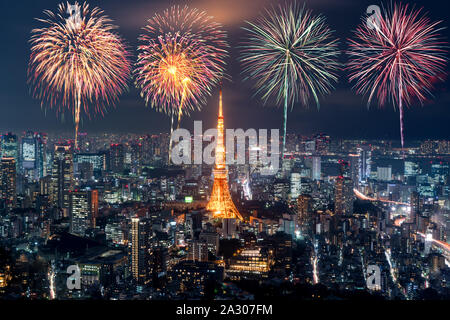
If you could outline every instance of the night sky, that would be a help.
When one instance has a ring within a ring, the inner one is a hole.
[[[99,6],[110,16],[119,27],[118,31],[132,49],[135,60],[137,39],[147,19],[173,4],[185,4],[205,10],[224,26],[228,33],[231,49],[227,70],[232,82],[224,82],[225,125],[229,128],[282,128],[282,109],[270,104],[264,106],[259,98],[254,96],[251,83],[242,81],[240,64],[237,60],[239,53],[237,47],[242,41],[244,20],[253,20],[265,7],[278,4],[276,0],[194,0],[190,1],[142,0],[105,0],[101,1],[89,1],[90,7]],[[0,132],[31,130],[47,132],[73,132],[73,122],[70,118],[64,122],[56,117],[51,109],[46,115],[39,102],[31,98],[26,80],[26,73],[30,50],[29,39],[31,30],[42,25],[33,18],[42,18],[44,9],[56,10],[59,1],[40,0],[36,1],[18,1],[2,0],[0,11],[1,46],[0,57],[1,72],[0,83]],[[313,102],[307,110],[298,105],[288,115],[288,132],[307,134],[325,132],[333,136],[349,138],[399,139],[399,124],[398,115],[390,105],[380,110],[374,103],[368,111],[364,98],[353,93],[345,71],[340,71],[336,90],[321,99],[321,109],[317,110]],[[119,103],[106,114],[104,118],[99,117],[83,122],[80,131],[89,133],[108,132],[122,132],[147,133],[168,132],[170,118],[146,107],[131,81],[129,92],[121,96]],[[450,87],[448,78],[445,83],[440,84],[434,92],[435,99],[425,106],[415,105],[405,111],[405,139],[422,139],[427,138],[450,139]],[[346,40],[359,23],[368,6],[372,4],[381,5],[380,1],[322,0],[306,1],[306,7],[325,15],[331,28],[335,30],[342,50],[346,50]],[[196,112],[182,121],[182,126],[191,129],[194,120],[203,120],[205,129],[216,125],[218,89],[201,112]],[[433,20],[443,20],[443,26],[448,27],[450,23],[448,16],[450,5],[447,1],[430,0],[409,2],[425,9]],[[442,33],[448,42],[450,38],[450,33],[448,28]],[[345,63],[347,57],[342,53],[340,60]]]

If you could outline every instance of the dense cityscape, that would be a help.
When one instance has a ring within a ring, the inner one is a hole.
[[[450,141],[410,141],[405,149],[396,147],[397,141],[342,140],[321,133],[311,136],[288,134],[285,154],[275,175],[261,175],[262,164],[224,165],[221,152],[216,152],[216,165],[194,164],[176,166],[168,164],[169,134],[124,135],[108,134],[95,135],[80,133],[76,150],[72,138],[35,132],[9,133],[1,135],[1,195],[0,236],[1,241],[0,294],[4,299],[109,299],[116,300],[139,299],[167,300],[188,299],[254,299],[264,297],[293,297],[307,299],[347,299],[356,298],[404,300],[449,298],[450,260],[449,230],[449,172]],[[371,286],[369,265],[378,269],[378,279]],[[223,130],[223,117],[220,109],[218,128]]]

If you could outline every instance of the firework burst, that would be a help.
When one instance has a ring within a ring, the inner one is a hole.
[[[350,81],[355,83],[354,87],[358,94],[368,95],[368,107],[375,96],[378,100],[378,105],[383,106],[388,102],[393,104],[394,108],[398,107],[400,116],[400,132],[402,149],[404,145],[403,120],[404,106],[408,106],[415,101],[423,103],[431,93],[435,79],[440,79],[440,75],[444,74],[446,62],[444,45],[439,35],[439,22],[431,22],[429,18],[421,14],[421,10],[411,9],[406,5],[395,5],[389,10],[385,10],[383,14],[377,14],[373,23],[364,22],[357,28],[353,39],[349,39],[349,48],[348,52],[350,59],[348,66],[350,73]]]
[[[156,109],[171,115],[176,114],[180,117],[182,113],[187,114],[191,111],[198,109],[205,103],[206,96],[210,94],[211,90],[223,77],[225,64],[224,59],[227,55],[226,33],[221,29],[221,25],[215,22],[204,12],[184,7],[173,6],[161,14],[157,14],[149,20],[147,25],[144,29],[145,33],[138,38],[142,44],[138,47],[139,53],[137,65],[135,72],[136,84],[146,102]]]
[[[323,16],[319,15],[314,16],[310,11],[291,3],[291,5],[267,11],[265,15],[260,17],[255,23],[247,22],[248,26],[244,28],[248,34],[241,56],[243,71],[247,77],[255,80],[255,87],[266,103],[271,96],[276,99],[277,104],[284,102],[284,128],[282,152],[284,157],[286,135],[287,113],[288,106],[299,102],[306,107],[312,97],[319,108],[319,96],[329,92],[333,87],[333,82],[337,81],[336,72],[338,68],[337,57],[339,53],[336,39],[333,38],[332,32],[328,27]]]
[[[128,59],[129,55],[122,40],[114,31],[116,27],[111,24],[111,20],[98,8],[90,10],[88,4],[78,5],[71,5],[67,4],[59,4],[57,14],[47,10],[43,12],[48,18],[37,20],[47,25],[42,28],[32,30],[31,45],[31,53],[28,71],[28,81],[32,88],[32,95],[41,101],[41,105],[56,108],[58,115],[68,111],[74,116],[75,128],[75,148],[77,148],[77,137],[81,111],[90,117],[92,113],[98,113],[102,115],[108,106],[117,102],[119,96],[127,87],[127,81],[132,68]]]
[[[168,114],[172,114],[176,111],[181,116],[182,110],[186,113],[200,107],[205,101],[204,93],[209,92],[210,86],[208,75],[211,76],[209,70],[205,68],[205,62],[204,51],[191,39],[177,35],[166,34],[155,39],[143,36],[139,39],[147,41],[147,44],[139,47],[140,53],[136,71],[136,80],[137,86],[141,88],[141,94],[147,103],[151,104],[157,110]]]

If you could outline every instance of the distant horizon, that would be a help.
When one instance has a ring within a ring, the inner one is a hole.
[[[342,136],[330,134],[326,132],[320,131],[309,133],[305,133],[288,131],[287,135],[299,135],[305,138],[309,138],[319,134],[329,135],[331,139],[348,140],[352,141],[359,140],[364,140],[369,142],[378,141],[380,142],[385,141],[394,142],[400,144],[400,138],[388,138],[353,136]],[[58,135],[63,135],[63,138],[68,139],[74,139],[74,132],[70,130],[41,130],[36,128],[32,129],[8,129],[0,128],[0,136],[12,133],[20,137],[27,132],[44,133],[51,136]],[[161,131],[148,132],[143,131],[139,132],[100,131],[80,130],[79,135],[84,134],[88,136],[115,135],[154,135],[165,134],[169,135],[170,131],[165,132]],[[426,141],[450,141],[450,138],[406,138],[404,142],[412,143]],[[228,129],[240,129],[238,128],[225,128]],[[250,128],[242,128],[246,130]]]

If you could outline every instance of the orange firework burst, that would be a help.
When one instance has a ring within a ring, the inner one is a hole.
[[[137,77],[137,84],[142,88],[142,95],[146,101],[160,111],[167,113],[171,113],[175,107],[178,107],[178,115],[180,119],[183,109],[191,109],[204,103],[205,102],[203,94],[209,92],[209,80],[208,75],[212,76],[205,67],[205,61],[204,52],[201,47],[192,44],[193,40],[177,35],[173,36],[169,34],[164,37],[160,36],[156,41],[150,40],[151,46],[146,45],[139,48],[141,52],[136,71]]]
[[[176,113],[180,119],[181,114],[200,108],[205,101],[205,97],[210,94],[212,87],[219,82],[224,73],[224,59],[227,55],[226,33],[222,30],[220,24],[216,23],[204,12],[183,7],[174,6],[157,15],[148,21],[148,25],[144,28],[145,32],[139,39],[142,43],[138,48],[139,52],[137,66],[135,71],[136,77],[136,84],[145,100],[158,110],[172,115]]]
[[[33,96],[41,101],[41,105],[56,109],[58,114],[63,114],[67,110],[73,114],[75,123],[75,148],[77,148],[77,139],[81,108],[88,117],[94,112],[103,115],[108,105],[112,105],[118,100],[118,96],[127,88],[127,82],[131,69],[128,52],[121,38],[114,31],[117,27],[111,24],[112,20],[105,16],[99,8],[89,9],[89,5],[85,3],[81,6],[77,3],[71,5],[67,4],[59,4],[58,12],[44,11],[47,19],[36,19],[47,25],[43,28],[32,30],[31,45],[31,53],[28,74]]]

